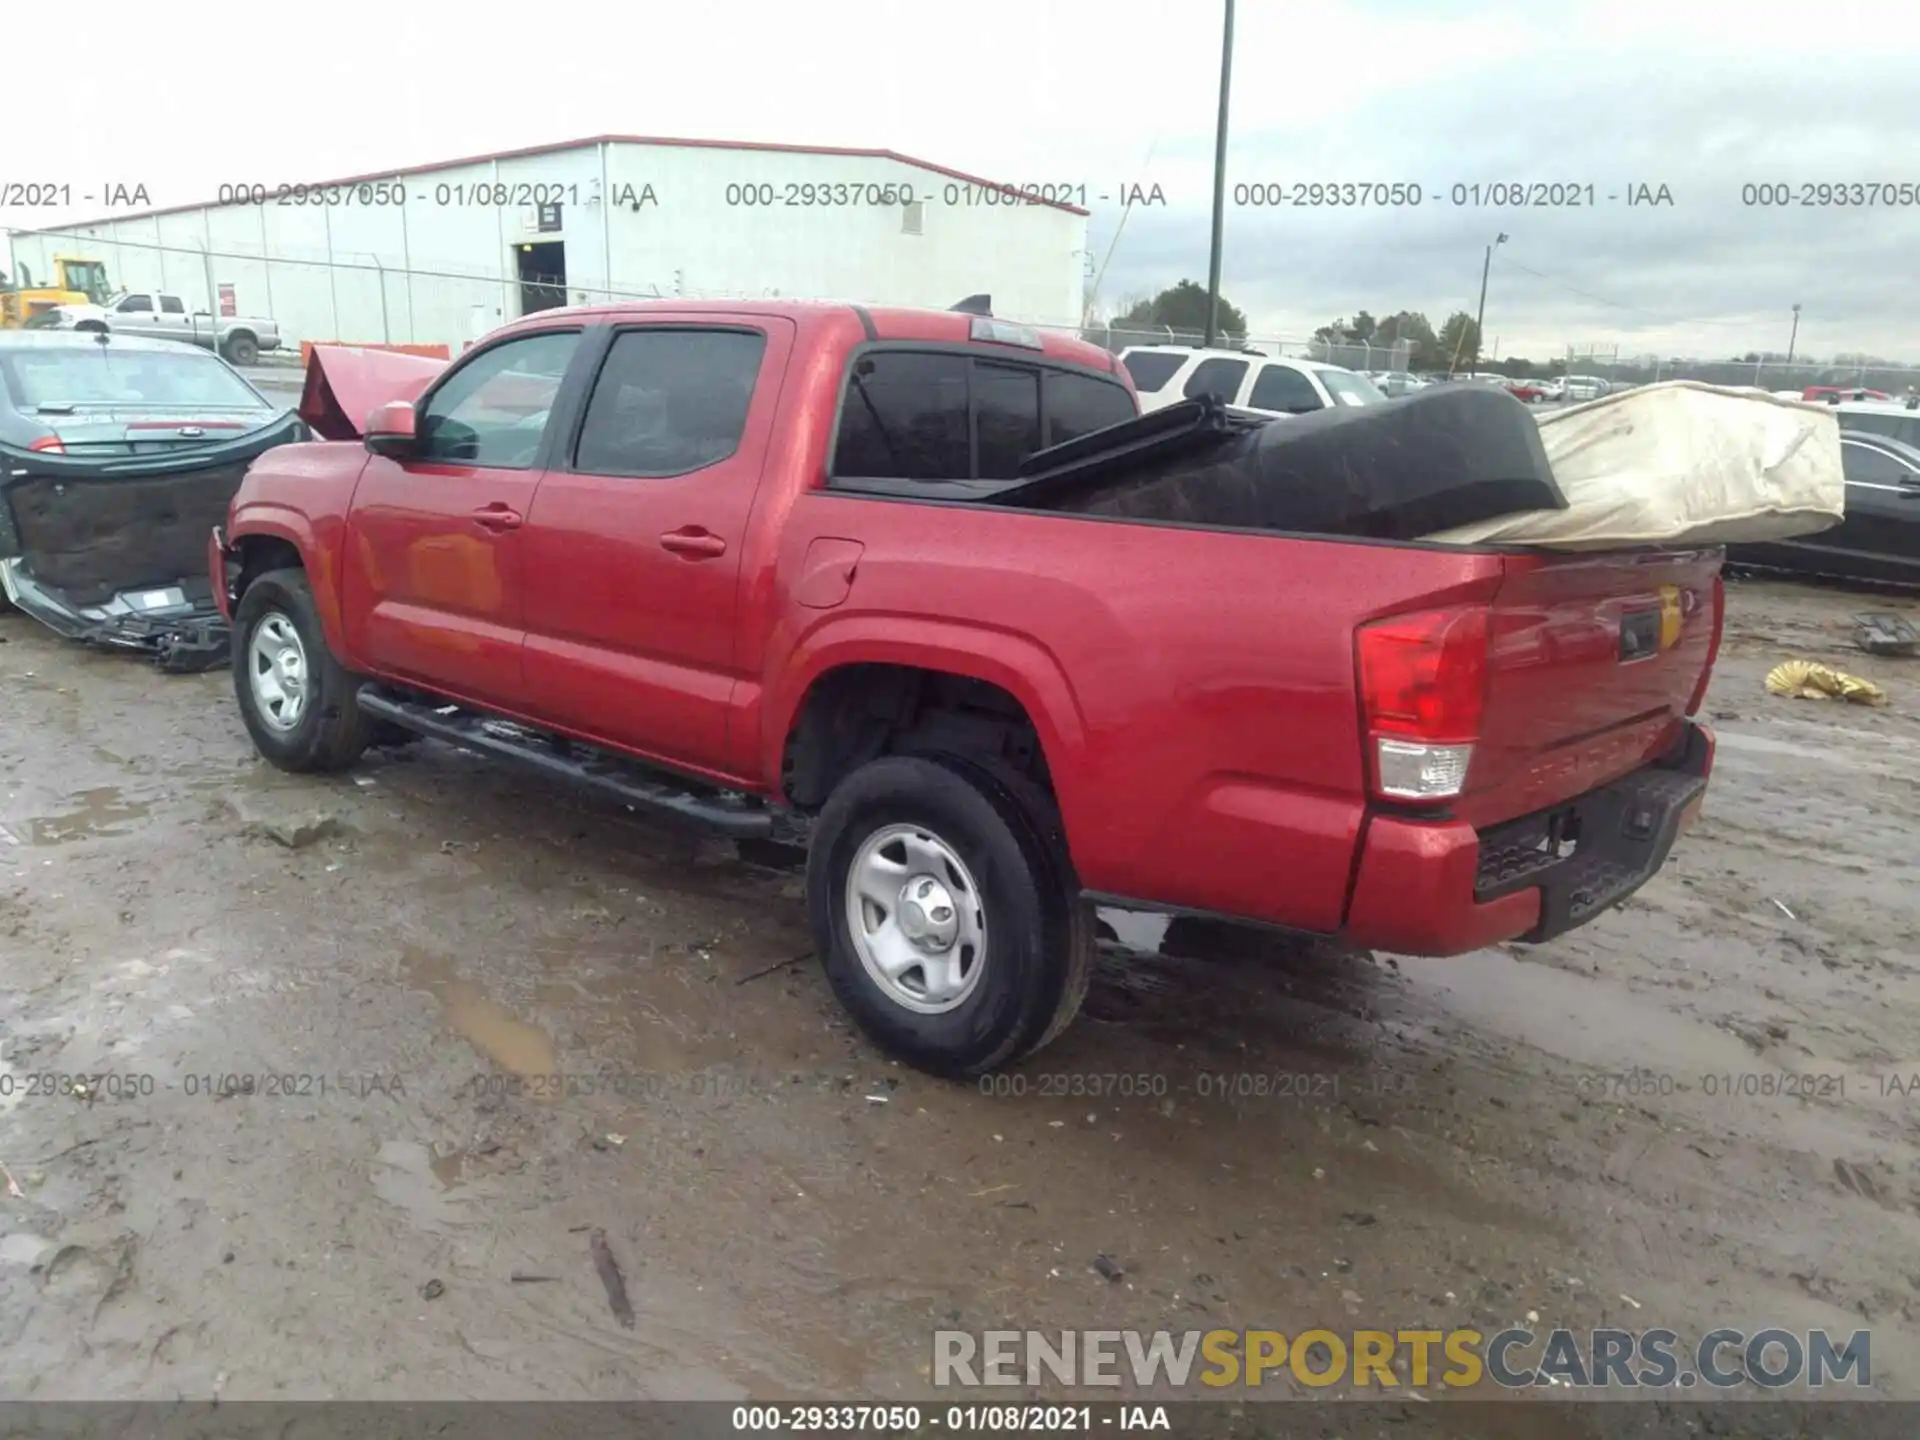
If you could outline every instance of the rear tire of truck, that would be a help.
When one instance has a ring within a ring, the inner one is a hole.
[[[231,337],[225,342],[224,349],[225,358],[232,364],[239,366],[252,365],[258,360],[258,345],[253,338],[241,335]]]
[[[1093,909],[1079,899],[1057,817],[1037,788],[961,757],[891,756],[861,767],[836,788],[815,824],[807,871],[809,916],[819,955],[837,997],[866,1034],[886,1052],[932,1075],[960,1079],[985,1075],[1041,1048],[1070,1024],[1087,992],[1096,951]]]
[[[291,568],[263,573],[250,584],[237,604],[233,625],[232,673],[242,718],[259,753],[278,768],[299,774],[346,770],[367,747],[372,729],[357,707],[358,678],[341,666],[328,650],[307,577],[302,570]]]

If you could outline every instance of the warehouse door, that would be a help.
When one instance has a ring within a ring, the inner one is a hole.
[[[522,316],[546,309],[562,306],[567,303],[564,243],[559,241],[520,244],[516,250]]]

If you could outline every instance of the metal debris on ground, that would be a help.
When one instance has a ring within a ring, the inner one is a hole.
[[[1891,612],[1871,612],[1855,616],[1854,642],[1861,650],[1878,655],[1908,657],[1920,650],[1920,635],[1902,615]]]
[[[1764,683],[1769,692],[1778,696],[1819,700],[1841,699],[1858,704],[1881,706],[1887,703],[1886,693],[1878,685],[1833,667],[1805,660],[1789,660],[1778,665],[1766,675]]]
[[[611,1311],[623,1327],[630,1329],[635,1327],[636,1318],[626,1290],[623,1277],[612,1253],[604,1229],[594,1228],[590,1234],[589,1241],[595,1267],[605,1289]]]

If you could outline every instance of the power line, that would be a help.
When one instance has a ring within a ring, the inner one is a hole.
[[[1544,280],[1580,297],[1608,307],[1644,316],[1668,325],[1683,326],[1701,325],[1716,326],[1734,326],[1751,329],[1754,322],[1747,320],[1680,318],[1666,316],[1586,291],[1513,260],[1510,256],[1502,254],[1499,258],[1504,267],[1510,267]]]

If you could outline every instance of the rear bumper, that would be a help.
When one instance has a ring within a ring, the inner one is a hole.
[[[17,558],[0,563],[0,587],[19,610],[65,638],[111,649],[143,652],[169,673],[194,673],[226,663],[230,648],[227,622],[218,614],[199,577],[185,576],[173,583],[128,590],[95,604],[74,604],[61,590],[40,584]]]
[[[1715,743],[1709,728],[1689,721],[1681,740],[1666,758],[1554,808],[1480,831],[1462,822],[1427,822],[1376,815],[1367,826],[1343,938],[1356,945],[1414,955],[1447,956],[1504,941],[1539,943],[1565,933],[1624,900],[1661,869],[1675,841],[1697,818],[1711,770]]]

